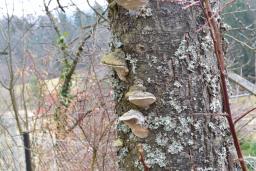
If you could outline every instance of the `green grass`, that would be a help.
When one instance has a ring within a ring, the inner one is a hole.
[[[256,158],[256,140],[254,139],[245,139],[241,140],[241,146],[244,156],[255,156]],[[255,168],[253,168],[255,164],[255,161],[251,160],[253,161],[248,161],[250,160],[246,161],[249,162],[247,166],[249,170],[250,171],[255,171]]]
[[[247,140],[242,140],[241,143],[241,147],[243,152],[245,156],[256,156],[256,140],[245,139]]]

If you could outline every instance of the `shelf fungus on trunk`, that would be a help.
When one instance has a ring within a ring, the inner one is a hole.
[[[117,4],[128,10],[135,10],[146,5],[147,5],[148,1],[149,0],[117,0],[117,2],[116,0]]]
[[[131,86],[125,96],[128,100],[131,103],[139,107],[146,109],[152,104],[156,101],[156,98],[152,93],[148,92],[145,91],[145,87],[143,86],[138,86],[134,85],[136,86]]]
[[[149,130],[147,128],[143,127],[144,122],[145,124],[145,119],[142,113],[136,110],[130,109],[132,110],[130,110],[122,115],[123,116],[119,117],[119,121],[122,121],[132,130],[133,134],[140,138],[144,138],[148,137],[149,134]]]
[[[118,76],[121,80],[126,82],[126,76],[128,75],[129,71],[129,70],[126,63],[125,58],[125,53],[120,49],[115,49],[115,51],[107,54],[103,56],[102,60],[101,58],[101,63],[108,66],[112,67],[116,72]]]

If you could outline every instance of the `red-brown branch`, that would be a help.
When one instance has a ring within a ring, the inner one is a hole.
[[[204,9],[204,13],[206,17],[208,25],[210,29],[211,36],[213,40],[215,53],[217,58],[218,65],[220,72],[221,86],[224,110],[229,116],[227,116],[227,119],[229,124],[230,130],[234,143],[240,163],[241,167],[243,171],[247,171],[247,168],[245,162],[243,158],[243,154],[242,154],[239,141],[236,133],[234,124],[232,118],[231,111],[229,103],[229,100],[227,88],[225,77],[225,70],[224,57],[224,53],[222,47],[222,42],[221,35],[218,24],[216,20],[213,16],[212,10],[208,0],[204,0],[202,4],[203,4]]]
[[[256,107],[242,114],[236,118],[234,120],[234,124],[235,124],[244,117],[253,111],[256,110]]]
[[[137,146],[139,155],[139,159],[142,164],[144,168],[144,171],[149,171],[149,168],[146,163],[144,157],[144,152],[143,148],[141,144],[138,144]]]
[[[141,152],[140,155],[140,160],[144,168],[144,171],[149,171],[149,167],[146,165],[143,154]]]

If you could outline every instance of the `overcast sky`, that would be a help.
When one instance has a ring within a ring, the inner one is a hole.
[[[35,15],[42,15],[44,14],[43,5],[43,0],[0,0],[0,15],[6,15],[6,4],[7,6],[10,14],[13,10],[14,11],[13,14],[19,16],[21,16],[30,14]],[[59,0],[60,2],[63,6],[73,4],[70,2],[74,2],[78,7],[84,11],[86,11],[90,10],[89,6],[87,4],[86,0]],[[106,0],[89,0],[91,4],[92,5],[93,5],[95,1],[104,6],[106,6],[107,3]],[[57,0],[52,0],[50,7],[50,9],[57,7]],[[73,12],[71,11],[75,9],[74,7],[70,7],[69,10],[66,10],[67,13]],[[44,0],[47,2],[50,0]]]

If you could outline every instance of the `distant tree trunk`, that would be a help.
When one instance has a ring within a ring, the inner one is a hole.
[[[128,171],[147,170],[147,166],[151,171],[163,170],[178,171],[205,170],[214,170],[218,171],[227,170],[233,170],[229,167],[230,161],[228,160],[229,149],[232,145],[228,125],[226,119],[222,111],[222,99],[220,94],[219,77],[219,73],[211,37],[206,26],[202,10],[200,6],[194,6],[187,9],[182,9],[182,4],[175,3],[170,1],[163,1],[151,0],[146,8],[141,9],[137,14],[130,12],[118,5],[111,8],[109,14],[113,36],[113,48],[121,48],[125,54],[127,63],[130,73],[126,76],[127,82],[120,80],[115,73],[113,84],[115,95],[116,103],[116,113],[120,116],[131,109],[135,109],[143,113],[146,120],[146,126],[150,132],[148,137],[142,139],[135,136],[122,121],[117,125],[118,137],[123,143],[118,150],[119,162],[121,169]],[[156,98],[156,102],[147,109],[138,108],[127,101],[125,95],[130,87],[138,83],[143,83],[147,92],[153,93]]]

